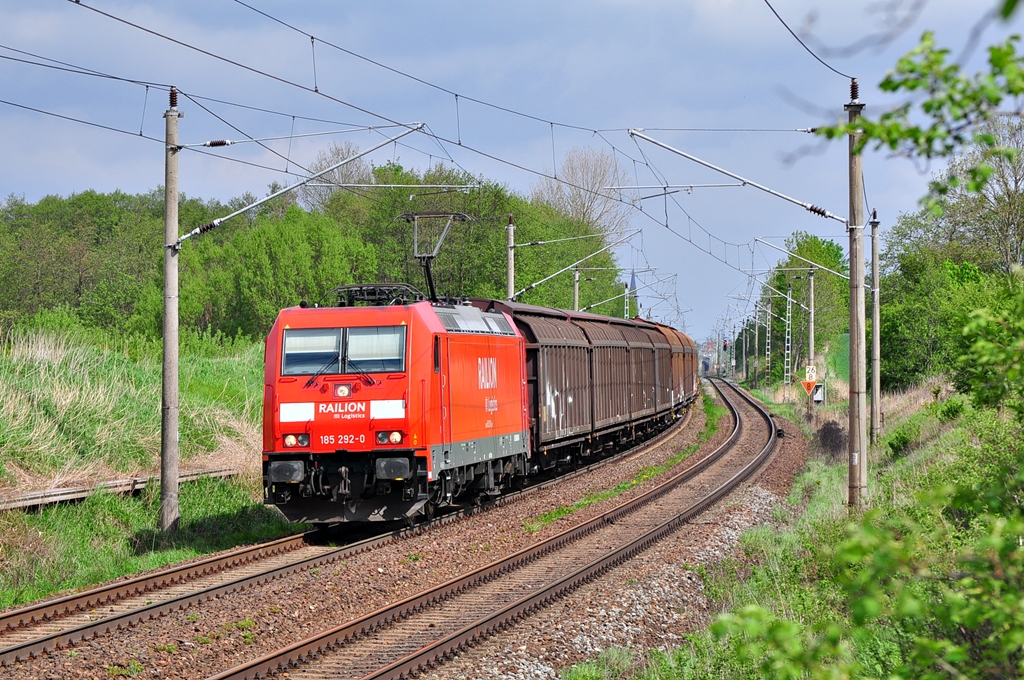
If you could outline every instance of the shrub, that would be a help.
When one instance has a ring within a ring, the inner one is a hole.
[[[894,429],[887,439],[886,444],[893,457],[898,458],[907,454],[912,446],[920,436],[920,426],[917,422],[910,421]]]
[[[940,404],[937,415],[940,421],[945,422],[949,422],[959,417],[965,411],[965,403],[963,399],[956,397],[944,401]]]

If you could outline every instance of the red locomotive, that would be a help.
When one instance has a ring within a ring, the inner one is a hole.
[[[462,500],[473,500],[524,484],[530,475],[586,461],[617,445],[641,439],[667,426],[697,398],[697,350],[691,338],[667,326],[501,301],[474,299],[457,304],[433,303],[404,285],[339,287],[337,307],[294,307],[281,311],[266,341],[263,472],[266,502],[277,506],[291,521],[321,523],[408,520]]]

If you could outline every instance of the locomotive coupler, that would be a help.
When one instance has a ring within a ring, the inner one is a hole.
[[[332,488],[332,501],[337,502],[343,502],[348,500],[351,495],[351,482],[349,476],[349,471],[347,467],[341,466],[338,471],[340,476],[340,479],[337,485]]]

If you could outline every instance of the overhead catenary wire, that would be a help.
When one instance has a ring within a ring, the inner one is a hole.
[[[183,149],[197,147],[215,147],[230,146],[239,144],[298,139],[310,137],[325,136],[375,130],[381,128],[365,126],[367,127],[355,127],[342,130],[334,130],[308,133],[284,135],[234,140],[226,139],[205,141],[201,143],[182,144],[177,147]],[[196,97],[189,97],[182,92],[181,94],[192,100],[202,98]],[[205,111],[209,110],[200,105]]]
[[[610,128],[596,129],[580,125],[556,121],[460,93],[448,88],[343,47],[318,37],[317,40],[323,44],[350,56],[425,86],[455,97],[457,113],[460,98],[482,106],[534,121],[573,130],[593,132],[625,132],[628,128]],[[254,12],[295,32],[313,39],[312,34],[242,0],[232,0],[236,3]],[[650,128],[660,130],[743,132],[803,132],[807,130],[786,129],[737,128]]]
[[[393,125],[401,125],[397,121],[378,113],[373,112],[322,92],[314,92],[307,87],[289,80],[249,66],[198,47],[90,6],[75,1],[75,5],[79,6],[116,21],[194,51],[284,84],[325,97],[330,100],[385,121]],[[514,168],[542,177],[549,177],[566,185],[588,192],[599,193],[559,179],[556,170],[550,175],[507,160],[462,143],[461,139],[456,142],[447,139],[431,131],[430,135],[441,147],[441,142],[455,143],[459,146],[479,155]],[[589,128],[559,124],[574,129],[589,130]],[[554,143],[553,134],[554,121],[544,121],[552,125],[552,143]],[[609,197],[624,203],[620,197]],[[534,116],[526,116],[538,120],[544,120]],[[600,134],[595,129],[594,134]]]
[[[146,101],[148,101],[148,88],[155,87],[169,91],[171,85],[119,76],[45,57],[0,44],[0,49],[6,49],[47,61],[51,61],[61,66],[56,66],[0,55],[0,58],[11,60],[30,65],[54,69],[71,73],[129,83],[146,87]],[[334,120],[306,116],[247,105],[192,93],[186,95],[182,93],[199,106],[222,122],[231,126],[227,121],[200,104],[197,100],[208,101],[274,115],[289,117],[293,120],[302,120],[351,126],[351,131],[394,128],[399,126],[398,123],[379,126],[359,126]],[[215,140],[211,142],[204,142],[201,146],[226,146],[243,141]],[[270,138],[250,139],[244,141],[266,141],[274,139],[293,139],[294,135],[288,137],[283,136]],[[443,146],[435,138],[435,142],[451,162],[456,163]],[[318,132],[303,136],[338,134],[336,132]],[[188,148],[197,145],[184,145],[180,148]],[[407,147],[420,153],[424,153],[413,147]],[[250,164],[256,167],[266,167],[256,164]]]
[[[215,118],[228,125],[237,131],[242,132],[242,134],[249,138],[247,141],[255,142],[259,143],[260,140],[241,131],[238,127],[233,125],[226,120],[195,100],[202,98],[197,95],[189,95],[185,93],[181,93],[190,99],[195,104]],[[82,123],[99,127],[124,134],[130,134],[126,131],[111,126],[106,126],[66,116],[60,116],[60,114],[54,114],[38,109],[34,109],[31,107],[23,107],[36,112],[51,115],[55,115],[66,119],[70,121]],[[69,66],[67,67],[62,67],[61,70],[65,70],[72,73],[82,75],[88,75],[96,77],[107,77],[110,75],[78,67]],[[539,176],[547,176],[546,174],[541,172],[532,170],[519,165],[510,163],[502,159],[489,154],[484,153],[479,150],[473,149],[469,149],[474,152],[497,161],[517,167],[525,171],[530,172]],[[456,162],[454,160],[444,147],[443,142],[446,141],[443,137],[433,134],[428,135],[439,147],[452,162]],[[225,158],[225,159],[234,162],[238,162],[255,167],[280,172],[280,170],[263,165],[240,160],[238,159]],[[145,86],[147,85],[147,81],[142,81],[114,76],[110,76],[112,80],[117,80]],[[204,146],[212,147],[213,146],[227,146],[228,144],[227,140],[219,140],[225,142],[222,144],[217,142],[209,143],[204,143]],[[261,144],[263,146],[273,153],[281,157],[288,163],[289,159],[273,150]],[[135,27],[147,32],[155,34],[157,33],[135,25],[130,22],[125,22]],[[162,141],[152,137],[147,137],[143,134],[141,136],[155,142]],[[285,172],[300,178],[301,175],[289,172],[286,164]],[[246,68],[245,65],[239,64],[230,60],[226,60],[242,68]],[[265,74],[256,70],[259,74],[269,77],[277,79],[270,74]],[[189,148],[188,150],[211,155],[193,148]],[[35,62],[27,62],[37,66],[47,66],[44,64],[39,64]],[[170,90],[169,86],[161,84],[154,84],[157,86],[166,87]],[[215,100],[212,98],[203,98],[203,99],[223,102],[222,100]],[[180,41],[176,41],[172,38],[167,38],[172,41],[180,44]],[[231,102],[225,102],[224,103],[232,105],[238,105]],[[11,102],[4,102],[17,106],[21,106]],[[393,123],[393,126],[399,126],[402,124],[397,123]],[[101,12],[99,13],[109,16],[107,13]],[[589,191],[591,191],[583,187],[577,187]],[[569,183],[565,183],[571,186],[576,186]],[[224,158],[221,156],[213,156],[219,158]],[[294,136],[290,134],[289,139]],[[245,107],[248,108],[258,108],[256,107]],[[153,83],[149,83],[149,85],[154,85]],[[167,36],[159,36],[163,38]],[[110,17],[112,18],[117,19],[116,17]],[[386,120],[386,117],[381,117]],[[216,56],[217,55],[210,55],[216,57]],[[358,109],[360,107],[354,107]],[[259,109],[265,111],[265,109]],[[385,127],[391,127],[390,125]]]
[[[301,84],[242,63],[167,35],[84,3],[79,0],[68,0],[76,6],[88,10],[115,21],[188,49],[236,67],[289,86],[322,96],[330,100],[359,112],[387,122],[394,125],[401,125],[398,121],[333,96],[312,89]]]
[[[140,138],[161,144],[166,142],[162,139],[111,126],[53,112],[6,100],[0,99],[0,103],[18,108],[80,124],[130,136],[136,139]],[[221,156],[196,148],[190,148],[186,150],[204,155],[261,169],[281,173],[280,169],[249,161]],[[299,177],[303,176],[296,173],[289,173]]]
[[[848,75],[837,70],[822,59],[809,48],[804,42],[789,26],[782,18],[768,0],[764,0],[765,3],[778,20],[801,46],[816,60],[830,70],[840,76],[849,79],[853,79],[853,76]]]
[[[271,78],[280,82],[309,91],[309,88],[300,85],[287,80],[245,65],[190,45],[158,33],[137,25],[130,22],[126,22],[105,12],[99,12],[99,13],[137,28],[162,38],[168,39],[178,44],[200,52],[234,65],[240,68],[243,68],[265,77]],[[480,149],[469,146],[463,143],[461,139],[454,142],[440,135],[432,133],[428,136],[443,149],[443,143],[455,143],[464,148],[483,157],[491,159],[495,161],[524,171],[539,176],[545,177],[550,176],[545,173],[526,167],[521,164],[512,162],[508,160],[486,152]],[[389,120],[389,118],[363,108],[362,107],[354,106],[349,103],[328,95],[327,98],[342,104],[346,106],[350,106],[356,110],[379,118],[383,120]],[[590,129],[580,126],[564,126],[582,130],[588,130]],[[612,149],[617,153],[622,153],[622,151],[612,145]],[[628,203],[628,201],[623,201],[621,198],[613,197],[617,201]],[[728,262],[729,255],[726,252],[724,261]],[[687,216],[689,222],[696,223],[690,216]],[[553,125],[557,124],[562,125],[553,121],[545,121]],[[279,173],[280,169],[267,168]],[[563,181],[563,183],[573,187],[572,184]],[[586,191],[590,191],[583,187],[578,187]],[[393,121],[389,121],[396,125],[400,124]],[[325,95],[321,92],[317,92],[321,96]],[[708,231],[709,237],[714,236]],[[723,259],[716,255],[714,256],[718,259]],[[266,166],[256,166],[260,168]],[[91,10],[94,8],[86,7]],[[596,130],[593,133],[598,134]],[[628,155],[623,154],[628,158]],[[552,178],[557,180],[557,177]],[[509,112],[518,113],[513,111]]]

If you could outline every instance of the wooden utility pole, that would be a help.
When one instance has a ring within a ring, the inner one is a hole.
[[[507,246],[508,250],[507,263],[507,298],[510,302],[514,299],[515,287],[514,260],[514,252],[515,248],[514,241],[514,237],[515,227],[512,214],[509,214],[508,223],[506,230],[507,234]]]
[[[573,297],[573,310],[578,312],[579,308],[579,289],[580,273],[578,268],[574,268]]]
[[[849,458],[848,503],[851,511],[862,508],[867,492],[866,397],[865,313],[863,233],[865,224],[864,211],[861,155],[854,152],[860,135],[852,131],[849,137],[849,200],[850,206],[848,222],[850,275],[849,354],[850,373],[849,380],[849,397],[848,450]],[[844,108],[848,113],[851,130],[856,123],[864,107],[859,101],[859,89],[856,79],[851,79],[851,101]]]
[[[871,446],[876,446],[879,441],[881,430],[880,364],[880,300],[879,225],[877,213],[873,211],[872,218],[870,222],[872,233],[872,337],[871,364],[872,368],[871,391]]]
[[[177,110],[177,90],[171,86],[169,108],[164,114],[166,126],[165,173],[164,290],[162,417],[161,436],[161,500],[159,524],[161,532],[175,532],[179,527],[179,404],[178,289],[178,152],[178,120],[183,114]]]

